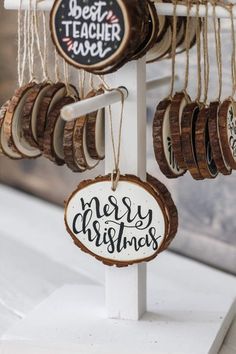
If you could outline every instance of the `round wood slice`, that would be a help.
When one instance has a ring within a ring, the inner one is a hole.
[[[169,115],[171,102],[169,99],[165,99],[158,104],[155,114],[153,124],[153,143],[155,156],[161,170],[164,175],[169,178],[176,178],[181,176],[187,171],[184,169],[180,169],[176,161],[172,146],[172,142],[171,138],[170,127]]]
[[[86,132],[86,141],[87,147],[89,154],[93,159],[98,160],[103,160],[105,156],[105,111],[104,109],[100,109],[87,115]],[[98,91],[94,92],[90,92],[86,97],[90,97],[101,94],[105,91],[103,89],[99,89]]]
[[[219,109],[219,132],[223,154],[225,159],[227,163],[232,169],[236,169],[236,111],[235,102],[231,99],[226,99],[221,105]]]
[[[116,36],[113,41],[109,40],[97,40],[99,48],[95,48],[99,53],[95,55],[93,51],[86,50],[88,45],[95,44],[94,38],[87,36],[86,40],[82,37],[78,38],[78,34],[73,38],[73,30],[68,34],[66,28],[63,24],[67,17],[73,23],[77,23],[77,34],[82,28],[78,29],[78,26],[83,26],[85,20],[81,18],[79,23],[75,16],[69,15],[68,2],[65,0],[56,0],[53,5],[50,15],[50,25],[52,38],[58,52],[69,64],[77,68],[81,68],[91,72],[95,71],[99,71],[116,64],[133,55],[140,44],[147,35],[148,28],[147,24],[148,20],[148,11],[143,11],[147,7],[147,3],[139,0],[129,0],[128,2],[123,0],[118,0],[111,2],[105,2],[100,14],[103,18],[101,25],[108,22],[111,25],[115,24],[120,26],[119,36]],[[89,0],[85,5],[83,3],[81,6],[85,6],[94,7],[94,2]],[[78,49],[79,45],[85,48],[83,53]],[[90,23],[92,19],[87,19],[86,23]],[[104,42],[108,48],[108,52],[106,52]],[[106,10],[108,17],[104,16]],[[102,51],[102,55],[98,54]]]
[[[65,96],[66,92],[65,84],[60,82],[54,84],[52,84],[48,90],[46,92],[42,100],[41,104],[39,108],[37,121],[36,130],[36,139],[39,145],[39,148],[43,151],[44,136],[45,126],[46,128],[47,116],[48,114],[52,108],[61,98]]]
[[[147,1],[149,11],[148,32],[147,36],[142,44],[138,49],[137,54],[136,54],[130,59],[135,60],[136,60],[142,57],[153,47],[156,42],[159,31],[159,21],[154,3],[150,1]]]
[[[181,123],[181,136],[182,150],[184,158],[187,168],[191,175],[194,179],[199,180],[204,179],[200,172],[199,169],[196,157],[195,135],[195,131],[196,123],[200,109],[199,104],[195,102],[191,102],[185,106],[182,116]]]
[[[23,117],[22,124],[24,137],[29,144],[33,147],[34,147],[38,148],[37,135],[36,133],[37,129],[37,124],[38,112],[41,106],[42,101],[47,91],[51,86],[49,83],[39,83],[41,84],[36,84],[32,89],[30,93],[27,97],[23,110]]]
[[[166,30],[161,40],[157,42],[156,43],[148,52],[147,55],[147,62],[150,63],[154,62],[162,58],[171,50],[172,42],[172,30],[170,25],[167,19],[166,18],[167,23],[166,21],[167,25]]]
[[[226,161],[223,154],[220,138],[219,131],[219,118],[218,114],[219,112],[220,102],[218,101],[214,101],[216,102],[211,102],[209,106],[208,116],[208,120],[209,134],[212,152],[215,163],[219,172],[225,175],[227,175],[231,174],[232,170],[228,163]]]
[[[74,120],[72,121],[66,122],[64,130],[63,144],[64,152],[64,156],[65,162],[68,168],[72,170],[74,172],[83,172],[87,169],[85,167],[78,165],[78,164],[75,159],[74,152],[74,139],[75,125],[76,121]]]
[[[55,104],[47,118],[47,121],[44,133],[43,155],[47,158],[53,162],[58,165],[63,165],[65,162],[64,158],[63,141],[65,121],[61,118],[60,113],[62,108],[66,105],[73,103],[74,99],[70,97],[64,97]]]
[[[178,228],[178,212],[170,193],[166,186],[158,180],[152,176],[148,174],[147,175],[147,182],[150,183],[162,200],[163,200],[165,207],[168,220],[168,230],[166,238],[161,248],[161,252],[168,248],[170,244],[173,240],[176,235]]]
[[[16,90],[14,95],[10,101],[4,120],[3,127],[4,135],[7,141],[8,147],[16,154],[26,158],[35,158],[41,155],[40,150],[28,144],[24,137],[23,132],[22,124],[23,118],[23,109],[27,98],[33,88],[36,84],[32,82]]]
[[[4,153],[3,148],[2,150],[1,137],[1,131],[2,127],[6,112],[7,112],[7,109],[10,101],[9,100],[7,101],[1,106],[0,111],[0,154],[3,155]]]
[[[85,115],[78,118],[77,119],[75,123],[74,130],[74,134],[73,138],[74,138],[73,144],[74,148],[74,159],[78,166],[82,166],[82,168],[87,169],[91,169],[95,167],[96,167],[99,162],[99,161],[92,158],[89,154],[87,147],[86,136],[87,132],[86,130],[87,116]]]
[[[188,29],[189,35],[189,48],[192,48],[196,43],[196,23],[197,19],[192,17],[190,17],[189,20],[189,31]],[[178,47],[180,50],[179,54],[180,53],[186,50],[186,45],[185,40],[180,44],[179,43]],[[199,21],[200,23],[200,20]]]
[[[159,253],[165,243],[167,233],[169,229],[169,223],[163,198],[160,198],[160,192],[149,183],[143,181],[135,176],[129,175],[121,175],[119,181],[117,189],[114,192],[111,188],[111,175],[100,176],[93,180],[82,181],[69,198],[65,206],[65,224],[68,232],[76,245],[83,251],[93,256],[107,265],[114,265],[122,267],[154,259]],[[129,210],[134,217],[136,218],[132,219],[128,216]],[[121,224],[128,226],[121,229]],[[105,214],[102,217],[100,210]],[[141,218],[140,215],[147,216]],[[137,214],[137,207],[139,211]]]
[[[175,94],[171,102],[169,115],[171,136],[173,149],[178,166],[183,169],[186,169],[186,165],[183,154],[182,150],[181,137],[181,124],[182,114],[185,106],[189,103],[190,99],[189,98],[185,93],[181,92]]]
[[[198,115],[195,130],[195,136],[196,156],[199,169],[201,175],[205,178],[211,179],[215,178],[218,174],[218,170],[214,161],[210,142],[208,124],[208,113],[209,107],[202,107]]]

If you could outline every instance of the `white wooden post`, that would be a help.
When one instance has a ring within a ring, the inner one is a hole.
[[[128,93],[128,97],[125,101],[122,134],[121,153],[120,170],[122,174],[128,173],[136,175],[143,179],[146,177],[146,67],[145,58],[128,63],[116,73],[106,77],[107,83],[112,87],[126,86]],[[146,310],[146,264],[140,264],[121,269],[113,267],[106,269],[106,302],[108,317],[113,318],[137,320],[141,317]],[[106,173],[111,173],[114,168],[110,130],[109,119],[106,119],[106,158],[105,165]],[[118,135],[121,109],[121,103],[112,105],[112,113],[115,137],[117,139]]]

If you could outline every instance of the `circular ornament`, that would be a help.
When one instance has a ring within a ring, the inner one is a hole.
[[[195,134],[196,123],[200,109],[199,104],[195,102],[191,102],[185,106],[182,116],[181,123],[181,136],[182,150],[184,158],[187,168],[191,175],[194,179],[199,180],[204,179],[199,170],[199,169],[196,157]]]
[[[218,174],[218,170],[216,166],[215,162],[213,158],[210,140],[209,136],[208,121],[208,113],[209,107],[202,107],[198,115],[196,123],[195,131],[195,135],[196,157],[200,173],[205,178],[211,179],[215,178]]]
[[[236,111],[235,102],[231,99],[229,99],[224,101],[221,105],[219,109],[219,131],[222,149],[224,157],[228,164],[232,169],[236,169]]]
[[[183,92],[179,92],[174,95],[174,96],[171,102],[169,115],[170,123],[170,129],[173,149],[178,166],[183,169],[186,169],[186,165],[183,154],[182,150],[181,135],[181,126],[182,114],[185,107],[190,101],[189,97]]]
[[[181,176],[187,171],[184,169],[180,169],[176,161],[175,156],[172,145],[172,141],[171,137],[169,116],[170,110],[171,100],[165,99],[158,104],[155,114],[153,124],[153,143],[155,156],[161,170],[164,175],[169,178],[176,178]]]
[[[36,132],[37,128],[37,124],[38,112],[45,94],[50,87],[51,85],[48,83],[42,83],[34,85],[34,86],[29,94],[26,99],[23,109],[23,114],[22,123],[23,133],[24,137],[29,144],[33,147],[39,148],[38,147],[37,136]]]
[[[105,156],[105,111],[104,109],[100,109],[96,111],[88,114],[87,113],[86,130],[86,143],[89,154],[93,159],[98,160],[103,160]],[[105,91],[102,89],[97,90],[99,91],[93,91],[88,94],[87,97],[91,97],[102,94]]]
[[[154,188],[149,184],[132,175],[121,176],[116,191],[111,190],[111,176],[109,175],[90,180],[84,181],[80,183],[77,189],[70,197],[65,206],[65,222],[67,230],[73,239],[75,244],[83,250],[108,265],[114,265],[121,267],[154,259],[159,253],[165,242],[169,226],[164,203]]]
[[[31,92],[33,88],[36,84],[32,82],[21,87],[15,91],[14,95],[11,99],[8,106],[5,116],[3,124],[3,133],[6,139],[7,144],[9,148],[13,151],[13,153],[19,156],[27,158],[34,158],[39,157],[41,153],[39,149],[31,146],[26,140],[23,134],[23,111],[26,100],[28,96]]]
[[[144,6],[139,0],[124,1],[126,0],[115,0],[108,2],[89,0],[85,2],[79,2],[72,0],[56,0],[50,14],[50,23],[52,38],[55,45],[60,55],[70,64],[76,67],[91,71],[111,66],[121,61],[128,56],[132,54],[140,43],[140,38],[146,37],[146,32],[142,33],[145,23],[142,15]],[[136,35],[139,30],[140,36]]]
[[[209,134],[212,152],[215,163],[219,172],[225,175],[230,175],[232,171],[231,167],[230,166],[226,161],[223,154],[221,140],[220,142],[219,125],[219,112],[220,102],[218,101],[214,101],[216,102],[211,102],[209,106],[208,117],[208,122]]]
[[[8,105],[10,101],[7,101],[1,106],[0,111],[0,153],[1,155],[4,154],[2,147],[1,140],[1,131],[5,115],[6,114]]]
[[[62,98],[52,109],[47,117],[47,121],[44,133],[43,154],[44,156],[53,162],[58,165],[62,165],[65,163],[64,156],[63,141],[65,121],[61,118],[60,113],[62,108],[67,105],[73,103],[75,100],[71,97],[66,96]]]

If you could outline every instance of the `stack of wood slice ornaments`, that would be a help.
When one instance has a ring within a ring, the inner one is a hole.
[[[107,74],[115,71],[129,61],[139,59],[147,54],[147,62],[152,62],[170,56],[172,44],[172,33],[173,21],[172,17],[158,16],[153,0],[115,0],[108,2],[94,2],[94,0],[89,0],[82,2],[63,0],[55,0],[50,15],[50,26],[52,39],[59,54],[71,65],[77,68],[82,69],[95,74]],[[177,22],[177,52],[185,51],[185,42],[186,18],[179,17]],[[196,41],[196,19],[191,18],[189,26],[190,42],[190,46],[194,45]]]
[[[0,110],[0,153],[12,159],[36,158],[42,155],[57,165],[62,165],[66,164],[72,171],[81,172],[94,167],[104,158],[104,109],[100,110],[79,118],[72,122],[66,123],[60,116],[61,109],[65,106],[79,99],[78,92],[74,86],[69,85],[70,96],[68,93],[68,88],[63,82],[53,83],[46,82],[42,83],[32,82],[16,90],[12,98],[3,105]],[[88,97],[101,94],[104,90],[98,89],[88,94]]]
[[[137,177],[132,175],[121,175],[116,190],[111,189],[111,175],[98,177],[93,180],[89,180],[81,182],[78,187],[71,195],[66,203],[65,210],[65,222],[67,230],[76,245],[83,251],[95,257],[105,264],[110,266],[115,265],[119,267],[123,267],[137,263],[150,261],[167,248],[175,236],[178,228],[178,215],[177,210],[169,192],[163,184],[150,175],[147,176],[147,183]]]
[[[156,109],[153,124],[153,143],[155,156],[161,170],[166,177],[171,178],[176,178],[182,176],[187,170],[195,180],[201,180],[207,178],[211,179],[216,177],[220,173],[224,175],[229,175],[236,166],[236,109],[234,100],[229,98],[222,102],[212,102],[208,105],[200,104],[196,102],[188,102],[188,98],[182,99],[182,103],[180,104],[181,93],[174,95],[173,99],[166,99],[159,103]]]

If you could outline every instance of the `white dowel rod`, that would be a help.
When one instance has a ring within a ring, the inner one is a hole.
[[[121,101],[121,93],[118,91],[113,91],[109,92],[105,92],[104,94],[87,99],[82,100],[71,104],[64,107],[61,112],[61,115],[64,120],[69,121],[77,118],[80,116],[93,112],[97,110]],[[120,88],[124,95],[125,100],[126,99],[128,95],[128,91],[124,88]]]
[[[117,91],[113,91],[111,92],[107,92],[101,95],[79,101],[66,106],[62,109],[61,114],[62,118],[67,121],[75,119],[79,116],[87,114],[112,104],[117,103],[121,101],[121,94]],[[147,81],[146,85],[147,91],[153,90],[158,87],[163,86],[169,83],[171,79],[170,75],[165,77],[153,79],[154,80]],[[128,96],[128,92],[125,88],[122,87],[120,88],[124,94],[125,100]],[[178,79],[177,74],[175,79]]]
[[[173,15],[173,4],[169,3],[160,3],[156,2],[156,7],[158,14],[170,16]],[[19,9],[20,5],[20,0],[5,0],[4,3],[5,9],[14,10]],[[44,0],[39,2],[38,3],[38,9],[41,10],[50,11],[54,0]],[[230,13],[224,8],[220,6],[216,6],[216,16],[220,18],[230,18]],[[187,9],[186,5],[182,5],[178,4],[176,10],[176,14],[179,16],[187,16]],[[199,5],[199,15],[204,18],[206,11],[205,5]],[[195,17],[197,12],[196,9],[197,9],[196,5],[192,5],[190,12],[190,16]],[[26,10],[29,6],[29,0],[22,0],[21,8]],[[210,4],[208,4],[208,13],[211,18],[213,15],[213,6]],[[233,14],[236,19],[236,7],[233,7]],[[32,0],[32,7],[35,1],[36,0]]]

